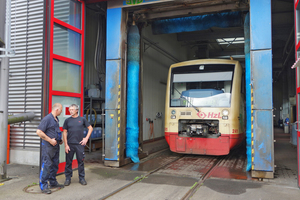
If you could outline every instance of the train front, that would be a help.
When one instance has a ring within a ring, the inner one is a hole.
[[[227,155],[233,147],[240,143],[245,136],[244,127],[244,103],[241,91],[241,84],[242,70],[238,61],[204,59],[206,60],[197,60],[178,63],[171,66],[169,71],[166,95],[165,124],[165,137],[170,147],[171,151],[180,153],[191,154],[216,155]]]

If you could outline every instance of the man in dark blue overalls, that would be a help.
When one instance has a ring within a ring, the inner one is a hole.
[[[62,105],[58,103],[54,103],[51,113],[44,117],[38,127],[37,134],[42,140],[42,164],[40,174],[40,179],[39,183],[42,193],[51,194],[51,190],[49,189],[56,188],[63,188],[64,186],[58,183],[56,179],[56,174],[58,170],[59,158],[59,145],[62,144],[61,133],[59,126],[59,121],[57,117],[61,114],[62,110]],[[48,180],[50,185],[48,186]]]

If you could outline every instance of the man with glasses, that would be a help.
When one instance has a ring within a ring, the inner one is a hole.
[[[78,111],[79,107],[75,104],[72,104],[69,109],[71,116],[65,120],[63,127],[63,138],[65,146],[66,158],[65,174],[66,178],[64,185],[66,186],[70,185],[71,181],[72,173],[72,161],[75,152],[78,163],[78,167],[79,183],[83,185],[88,185],[85,179],[84,164],[84,147],[88,141],[93,129],[86,119],[78,115]],[[84,127],[88,128],[88,132],[86,137],[84,137]]]
[[[62,188],[65,186],[57,183],[56,174],[58,170],[59,158],[59,144],[62,144],[61,136],[61,132],[59,128],[59,121],[57,117],[61,114],[62,110],[62,105],[59,103],[55,103],[52,108],[52,111],[46,116],[42,119],[38,127],[36,132],[39,137],[42,138],[42,158],[41,156],[42,164],[40,174],[40,179],[39,184],[43,194],[52,194],[50,189],[55,188]],[[50,185],[48,186],[48,180]]]

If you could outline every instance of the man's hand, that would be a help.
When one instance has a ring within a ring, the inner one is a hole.
[[[83,138],[81,142],[79,144],[83,145],[84,146],[85,146],[88,140],[87,138]]]
[[[69,146],[67,145],[65,145],[65,152],[68,154],[70,150]]]
[[[55,138],[53,138],[49,140],[49,143],[53,146],[55,146],[57,144],[57,140],[56,142]]]

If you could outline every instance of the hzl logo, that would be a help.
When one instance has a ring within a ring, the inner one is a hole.
[[[129,5],[134,5],[139,4],[143,2],[143,0],[126,0],[126,4]]]
[[[207,118],[221,118],[220,113],[221,112],[218,113],[210,112],[207,114],[203,112],[199,111],[197,114],[198,117],[202,119]]]

